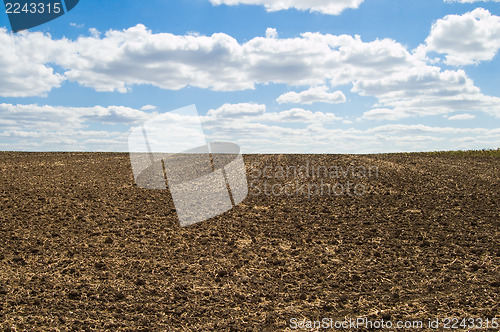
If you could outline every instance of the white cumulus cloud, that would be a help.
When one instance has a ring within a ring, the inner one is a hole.
[[[25,32],[18,34],[9,33],[5,28],[0,28],[0,96],[9,97],[45,96],[51,89],[59,87],[64,80],[63,75],[56,73],[53,68],[46,64],[53,55],[55,50],[64,44],[59,42],[53,41],[50,36],[38,32],[32,33]]]
[[[423,125],[388,124],[361,129],[349,127],[336,121],[343,119],[330,113],[318,112],[297,108],[275,112],[267,112],[265,105],[248,103],[226,104],[210,112],[202,118],[205,131],[209,140],[227,140],[239,144],[245,153],[353,153],[364,153],[402,151],[418,151],[442,149],[477,148],[496,148],[500,142],[500,129],[439,127]],[[127,130],[120,127],[110,127],[105,130],[92,130],[88,128],[92,122],[98,121],[104,124],[137,124],[155,117],[155,113],[147,113],[124,106],[67,108],[58,106],[42,105],[22,105],[0,104],[0,148],[4,150],[13,149],[47,151],[53,150],[120,151],[127,151]]]
[[[276,112],[266,112],[267,108],[265,104],[245,103],[239,103],[235,104],[225,104],[218,108],[209,110],[204,118],[204,123],[216,125],[232,121],[241,122],[239,121],[248,122],[296,122],[311,123],[316,122],[341,120],[342,118],[338,117],[332,113],[315,112],[299,108],[294,108],[287,110]]]
[[[488,10],[482,8],[478,8],[462,15],[448,15],[433,24],[431,32],[426,41],[428,51],[435,51],[446,55],[446,63],[450,65],[465,65],[474,64],[493,59],[500,47],[500,17],[491,14]]]
[[[470,120],[475,118],[475,116],[467,113],[463,113],[465,114],[459,114],[451,116],[448,117],[449,120]]]
[[[207,116],[217,118],[239,118],[247,116],[251,116],[262,115],[266,110],[266,105],[261,104],[247,103],[240,103],[236,104],[225,104],[218,108],[214,110],[212,109],[207,112]]]
[[[190,86],[221,91],[229,91],[253,89],[258,85],[275,84],[286,84],[290,86],[309,86],[308,91],[290,92],[278,97],[279,101],[307,104],[317,102],[341,102],[346,99],[341,92],[328,92],[324,86],[336,87],[352,85],[351,91],[361,95],[374,97],[378,100],[365,115],[365,119],[386,115],[389,120],[413,116],[426,116],[456,112],[483,112],[500,117],[500,105],[498,97],[484,95],[463,70],[443,70],[439,67],[430,65],[422,54],[423,46],[411,53],[405,46],[391,39],[381,39],[365,42],[358,36],[304,33],[294,38],[278,38],[273,31],[267,31],[273,38],[257,37],[241,43],[227,34],[219,33],[208,36],[189,34],[182,36],[165,33],[154,33],[141,24],[121,31],[111,30],[103,34],[95,34],[74,40],[62,39],[54,40],[48,34],[26,32],[18,37],[0,28],[0,43],[7,45],[16,44],[16,54],[23,54],[28,58],[20,65],[4,66],[0,71],[0,96],[10,96],[13,92],[27,96],[43,94],[58,86],[64,78],[99,91],[113,91],[126,92],[136,85],[153,85],[164,89],[175,90]],[[478,15],[489,20],[498,18],[483,10]],[[9,63],[13,59],[8,50],[0,55]],[[63,70],[61,74],[54,74],[53,63]]]
[[[125,106],[116,106],[70,107],[30,104],[13,104],[1,103],[0,108],[0,150],[9,150],[54,151],[66,150],[75,151],[85,150],[90,151],[126,151],[127,133],[115,125],[137,125],[155,116],[157,113],[148,113]],[[89,128],[96,122],[102,123],[103,130],[93,130]]]
[[[334,35],[315,33],[304,33],[299,37],[286,39],[257,37],[241,44],[234,38],[224,33],[217,33],[210,36],[192,35],[179,36],[167,33],[154,34],[142,24],[122,31],[111,30],[100,36],[81,37],[74,41],[63,39],[52,42],[56,46],[49,56],[38,61],[43,64],[55,63],[64,69],[64,78],[99,91],[113,91],[126,92],[134,85],[152,85],[165,89],[175,90],[190,86],[221,91],[254,89],[256,84],[283,83],[294,86],[320,85],[331,81],[332,85],[348,84],[357,79],[374,77],[402,70],[412,64],[412,56],[401,44],[388,39],[363,42],[359,36]],[[21,51],[28,52],[34,47],[27,42]],[[34,43],[43,51],[44,43]],[[14,37],[4,33],[6,39]]]
[[[420,117],[451,113],[457,111],[473,111],[484,112],[496,117],[500,117],[500,98],[493,96],[484,95],[463,70],[454,71],[450,70],[442,71],[439,67],[427,66],[412,68],[406,71],[385,76],[377,79],[361,80],[354,83],[352,91],[364,95],[377,97],[378,101],[372,110],[365,112],[362,119],[396,120],[408,117]]]
[[[266,38],[278,38],[278,34],[276,29],[274,28],[267,28],[266,31]]]
[[[85,107],[70,107],[30,104],[26,105],[20,104],[15,105],[13,104],[2,103],[0,106],[0,114],[2,121],[0,121],[0,129],[19,130],[56,130],[61,128],[72,129],[80,129],[85,127],[89,121],[107,124],[123,124],[130,125],[142,122],[154,116],[157,113],[148,113],[128,107],[122,106],[111,106],[105,107],[101,106]]]
[[[282,95],[277,98],[277,102],[281,104],[285,103],[308,104],[312,104],[318,102],[334,104],[338,103],[342,103],[346,102],[346,98],[344,94],[340,91],[329,92],[328,87],[324,86],[317,86],[301,92],[288,92]]]
[[[265,6],[266,10],[271,12],[274,11],[287,10],[293,8],[298,10],[322,13],[323,14],[338,15],[346,9],[356,9],[365,0],[209,0],[214,5],[251,5],[258,5]]]

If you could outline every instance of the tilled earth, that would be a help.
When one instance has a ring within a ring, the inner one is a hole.
[[[447,317],[499,319],[500,288],[500,157],[418,154],[344,155],[244,155],[250,187],[248,197],[235,208],[215,218],[184,228],[180,227],[169,191],[141,189],[135,185],[128,155],[123,153],[26,153],[0,152],[0,327],[7,331],[245,331],[293,330],[294,322],[331,318],[335,320],[366,318],[373,320],[424,320]],[[328,192],[324,183],[329,183],[334,190]]]

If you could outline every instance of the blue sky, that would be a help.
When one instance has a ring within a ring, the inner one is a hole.
[[[239,144],[245,153],[360,153],[495,148],[500,147],[500,58],[500,2],[466,0],[462,2],[390,0],[189,0],[181,1],[151,0],[146,2],[119,0],[98,1],[83,0],[64,16],[28,31],[12,34],[6,13],[0,14],[0,62],[0,150],[53,151],[127,151],[127,136],[131,128],[162,113],[195,103],[201,117],[205,132],[210,140],[228,140]]]

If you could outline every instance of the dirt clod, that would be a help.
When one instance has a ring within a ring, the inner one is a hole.
[[[81,295],[81,293],[77,291],[72,291],[68,293],[67,297],[72,300],[76,300],[80,299]]]
[[[142,286],[146,284],[146,281],[144,279],[140,278],[135,281],[136,285],[141,286]]]

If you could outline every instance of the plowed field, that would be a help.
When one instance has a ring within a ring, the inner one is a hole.
[[[434,154],[333,155],[244,155],[250,194],[241,204],[219,216],[184,228],[180,227],[169,191],[141,189],[135,185],[128,155],[123,153],[26,153],[0,152],[0,326],[6,331],[263,331],[292,330],[298,323],[329,318],[339,320],[363,318],[388,321],[441,319],[445,317],[499,319],[500,288],[500,157]]]

